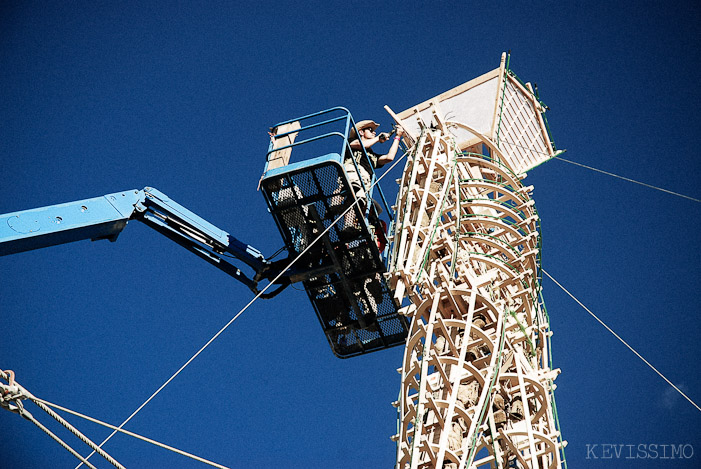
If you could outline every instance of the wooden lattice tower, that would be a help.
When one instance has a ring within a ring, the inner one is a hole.
[[[386,110],[406,129],[411,148],[400,183],[389,276],[397,300],[404,303],[412,322],[401,370],[401,393],[398,401],[397,468],[435,468],[500,467],[547,468],[561,467],[561,440],[553,406],[553,380],[560,371],[551,369],[548,320],[540,296],[540,246],[539,219],[530,195],[533,188],[521,184],[526,171],[555,155],[543,116],[544,108],[528,84],[523,84],[509,71],[505,54],[498,69],[398,114]]]

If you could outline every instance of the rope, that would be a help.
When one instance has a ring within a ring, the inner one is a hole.
[[[228,322],[187,361],[162,385],[106,438],[100,443],[99,447],[101,447],[108,441],[145,406],[158,394],[193,361],[215,340],[246,310],[262,295],[286,272],[313,246],[341,219],[345,217],[346,213],[359,203],[361,199],[357,199],[354,203],[350,205],[323,231],[291,262],[274,278]],[[403,160],[407,153],[405,152],[402,156],[395,161],[370,187],[370,189],[380,182],[399,162]],[[93,452],[85,459],[88,459],[95,453]],[[81,467],[82,463],[75,467],[77,469]]]
[[[229,469],[228,467],[218,464],[200,457],[165,444],[123,429],[118,429],[119,432],[165,449],[182,455],[217,468],[224,469]],[[76,416],[111,429],[117,429],[117,427],[80,413],[38,398],[32,396],[32,401],[37,404],[41,403],[47,406],[50,406]]]
[[[74,456],[81,461],[81,465],[85,464],[92,469],[97,469],[96,467],[87,461],[87,458],[84,458],[65,442],[37,420],[27,411],[23,407],[20,402],[19,408],[20,410],[19,412],[21,416],[33,423],[53,439],[60,444],[63,448],[67,450]]]
[[[563,151],[551,157],[552,158],[588,169],[597,172],[647,187],[653,189],[690,200],[701,204],[701,199],[694,198],[683,194],[672,191],[656,186],[645,183],[613,173],[595,168],[590,166],[579,163],[557,156],[565,151]],[[503,140],[503,142],[535,153],[547,156],[551,156],[550,154],[539,151],[516,143]]]
[[[598,172],[621,179],[647,187],[690,200],[701,204],[701,199],[695,198],[671,191],[655,186],[641,182],[605,171],[601,170],[579,163],[574,162],[560,157],[554,156],[553,158],[572,164],[579,166]]]
[[[0,377],[10,382],[9,386],[14,386],[17,391],[12,393],[11,397],[17,409],[9,409],[35,424],[80,460],[91,468],[95,467],[63,441],[35,419],[32,414],[25,409],[20,399],[28,399],[34,403],[94,450],[114,466],[121,469],[126,468],[96,445],[49,407],[53,407],[73,415],[112,429],[117,427],[66,408],[38,398],[14,381],[14,373],[10,370],[4,372],[0,369]],[[212,466],[222,469],[230,469],[225,466],[213,462],[170,446],[125,430],[118,430],[128,435]]]
[[[37,420],[24,407],[21,400],[26,399],[34,401],[35,397],[31,393],[14,380],[14,372],[8,370],[4,372],[0,369],[0,377],[8,382],[8,386],[0,386],[0,391],[2,391],[3,398],[0,403],[5,408],[18,414],[33,423],[45,432],[66,449],[84,463],[88,462],[60,438]],[[123,466],[79,431],[63,418],[41,403],[35,402],[38,407],[43,410],[82,441],[96,451],[111,464],[120,469],[125,469]],[[16,408],[12,408],[9,402],[13,402]]]
[[[557,281],[546,271],[543,268],[543,271],[550,279],[573,299],[621,342],[665,381],[680,394],[694,406],[697,410],[701,411],[701,408],[660,372],[625,341],[575,297]]]
[[[92,449],[114,466],[120,469],[127,469],[94,443],[59,415],[41,402],[36,400],[29,392],[29,397],[28,398],[34,402],[37,406],[43,410],[67,429]]]

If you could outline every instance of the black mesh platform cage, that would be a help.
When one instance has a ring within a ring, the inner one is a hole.
[[[296,257],[294,281],[301,281],[309,297],[329,343],[336,357],[345,358],[404,344],[408,331],[408,320],[401,314],[385,279],[386,268],[376,237],[384,236],[376,209],[369,210],[366,203],[354,203],[357,199],[348,180],[340,152],[326,154],[266,171],[261,181],[261,189],[291,257]],[[348,112],[345,132],[329,133],[342,152],[347,146],[348,128],[353,128],[352,120]],[[300,126],[299,136],[304,137],[305,126]],[[312,124],[317,133],[324,127]],[[292,144],[292,157],[298,149]]]

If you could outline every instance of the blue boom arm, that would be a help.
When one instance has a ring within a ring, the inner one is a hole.
[[[243,283],[255,293],[259,293],[258,284],[261,280],[272,280],[282,270],[282,266],[287,260],[270,262],[256,249],[240,241],[178,204],[156,189],[148,188],[141,190],[132,190],[79,201],[0,215],[0,256],[86,239],[115,241],[129,220],[139,220]],[[277,280],[278,287],[273,291],[260,296],[270,298],[285,288],[296,275],[293,270]],[[255,273],[252,278],[247,277],[240,269],[226,259],[234,257],[253,269]]]

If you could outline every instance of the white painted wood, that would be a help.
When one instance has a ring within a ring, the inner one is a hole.
[[[548,329],[543,311],[531,299],[537,298],[538,244],[537,218],[530,195],[532,188],[522,186],[523,172],[541,161],[526,149],[510,150],[507,141],[552,154],[552,149],[539,116],[539,104],[528,89],[508,75],[503,60],[500,68],[403,112],[390,115],[408,129],[406,141],[413,145],[402,176],[396,205],[398,223],[393,238],[397,244],[389,273],[398,302],[411,301],[415,307],[407,312],[412,322],[402,365],[397,442],[397,468],[505,467],[512,458],[525,467],[560,468],[559,441],[550,403],[551,381],[558,372],[549,369],[545,340]],[[454,141],[463,150],[478,152],[485,148],[491,158],[474,154],[454,156]],[[523,404],[523,416],[506,412],[518,398]],[[503,112],[498,105],[500,80],[506,80]],[[502,355],[498,355],[502,326],[505,334]],[[493,123],[498,116],[501,111],[502,127]],[[473,440],[477,445],[470,458]],[[473,458],[481,450],[479,461]]]

